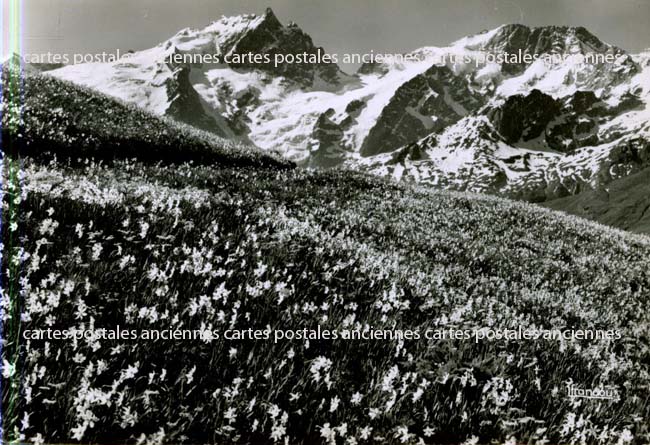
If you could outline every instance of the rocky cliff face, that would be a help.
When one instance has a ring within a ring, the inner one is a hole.
[[[448,67],[434,65],[425,72],[416,76],[399,87],[389,102],[383,109],[378,119],[361,146],[360,152],[362,156],[370,156],[391,151],[428,134],[438,132],[479,108],[485,100],[471,89],[466,78],[456,76]]]
[[[254,24],[238,35],[234,35],[219,44],[219,51],[223,54],[252,54],[269,55],[271,60],[275,60],[275,55],[310,55],[323,57],[326,53],[323,48],[315,46],[310,36],[302,31],[296,24],[292,23],[285,27],[277,18],[271,9],[267,8],[265,14],[256,20]],[[341,72],[338,66],[333,63],[282,63],[276,67],[274,63],[270,64],[244,63],[229,63],[232,68],[261,69],[275,75],[282,76],[300,83],[305,86],[311,86],[317,79],[330,83],[336,83]]]
[[[598,134],[599,126],[617,112],[600,100],[591,91],[579,91],[563,99],[556,99],[537,90],[533,91],[527,95],[512,95],[502,104],[488,110],[486,114],[505,142],[511,145],[535,141],[559,153],[574,153],[579,147],[599,145],[602,141]],[[628,108],[633,104],[627,104]]]
[[[516,95],[508,97],[504,104],[491,110],[487,114],[496,129],[506,143],[511,144],[521,141],[529,141],[545,135],[542,134],[550,123],[559,115],[561,108],[561,102],[535,89],[529,95]]]
[[[549,26],[533,28],[517,24],[501,26],[497,32],[486,41],[471,48],[494,53],[507,53],[527,55],[561,54],[614,53],[619,49],[605,44],[583,27]],[[503,66],[504,72],[511,74],[521,73],[530,64],[524,63],[510,63]]]
[[[173,72],[171,76],[165,79],[164,83],[169,103],[166,112],[167,115],[179,121],[184,122],[197,127],[201,129],[213,132],[223,137],[230,136],[227,125],[222,121],[220,126],[214,117],[210,116],[208,111],[204,107],[201,98],[192,85],[190,81],[190,69],[187,67],[180,67]]]

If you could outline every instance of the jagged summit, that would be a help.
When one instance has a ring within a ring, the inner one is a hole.
[[[532,54],[570,51],[583,53],[592,51],[597,52],[614,51],[623,52],[619,48],[606,44],[584,27],[580,26],[557,26],[553,25],[537,27],[531,27],[521,24],[505,24],[496,28],[471,36],[463,38],[453,43],[454,46],[463,46],[469,49],[479,50],[515,52],[519,50]]]
[[[273,11],[272,8],[268,7],[265,10],[264,15],[265,19],[270,20],[268,21],[273,21],[277,22],[281,27],[281,24],[277,17]]]
[[[590,55],[624,57],[625,70],[636,73],[637,69],[632,59],[625,51],[613,45],[605,43],[584,27],[580,26],[551,26],[531,27],[520,24],[505,24],[491,30],[460,39],[451,45],[455,50],[482,52],[495,54],[504,53],[525,56],[558,55],[563,56]],[[522,73],[530,64],[523,62],[521,63],[510,63],[504,67],[504,73],[510,75]]]
[[[267,8],[263,15],[249,14],[221,18],[201,30],[184,29],[162,45],[165,51],[171,51],[179,53],[214,54],[229,56],[236,54],[256,54],[268,56],[272,63],[259,63],[246,61],[229,63],[231,67],[241,69],[255,69],[269,72],[306,85],[312,85],[315,81],[320,80],[335,84],[342,73],[337,65],[333,63],[299,64],[289,63],[274,64],[275,54],[325,54],[324,49],[315,45],[311,37],[293,22],[286,26],[281,23],[271,8]]]

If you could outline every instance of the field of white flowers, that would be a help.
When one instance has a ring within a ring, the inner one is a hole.
[[[86,443],[176,443],[285,442],[293,443],[418,442],[432,443],[494,440],[551,443],[623,443],[648,441],[649,330],[650,241],[528,206],[496,199],[407,188],[344,172],[319,173],[189,166],[159,167],[126,161],[107,167],[92,162],[82,169],[25,163],[18,223],[3,228],[5,239],[16,229],[21,243],[5,257],[20,264],[20,314],[4,293],[5,323],[20,315],[22,329],[53,328],[204,329],[291,328],[423,329],[441,327],[621,328],[625,336],[619,341],[525,342],[419,341],[224,341],[21,341],[21,357],[14,371],[5,369],[5,392],[17,381],[21,395],[13,414],[26,439],[58,442],[73,439]],[[565,396],[569,381],[592,387],[615,384],[622,392],[620,402],[571,400]]]
[[[149,158],[101,160],[58,156],[59,160],[22,158],[17,180],[3,178],[2,271],[2,394],[4,435],[35,443],[284,443],[291,444],[420,443],[641,444],[650,442],[650,239],[621,232],[525,204],[476,195],[430,191],[343,171],[315,172],[286,169],[280,161],[213,166],[193,162],[151,163]],[[33,329],[111,329],[119,325],[125,329],[202,329],[215,331],[257,329],[398,329],[547,328],[620,329],[624,337],[610,341],[484,341],[459,340],[287,341],[205,339],[192,341],[72,340],[27,340],[20,334]],[[565,391],[570,383],[593,389],[604,384],[619,388],[620,401],[569,399]],[[16,163],[5,157],[3,172]]]

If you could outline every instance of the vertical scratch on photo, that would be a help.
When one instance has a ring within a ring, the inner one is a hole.
[[[6,225],[7,245],[2,249],[8,256],[7,260],[6,278],[2,283],[2,292],[8,300],[8,314],[4,314],[4,305],[0,312],[2,321],[0,328],[2,367],[2,375],[9,387],[1,391],[9,396],[2,399],[6,406],[0,406],[0,437],[10,443],[20,441],[20,434],[16,421],[18,417],[16,409],[21,387],[19,362],[20,358],[20,258],[15,255],[20,255],[19,243],[18,216],[21,196],[19,144],[21,135],[22,105],[22,80],[24,65],[22,58],[22,2],[18,0],[8,0],[7,18],[3,7],[0,20],[7,31],[2,33],[2,45],[3,55],[6,48],[10,57],[3,68],[2,75],[7,77],[7,82],[0,91],[0,95],[4,96],[9,106],[4,112],[8,114],[0,139],[0,147],[2,151],[2,171],[3,191],[7,200],[6,214],[2,217],[2,224]]]

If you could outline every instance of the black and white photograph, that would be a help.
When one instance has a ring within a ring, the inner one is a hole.
[[[650,445],[650,0],[1,0],[1,95],[0,442],[18,445],[393,445]]]

